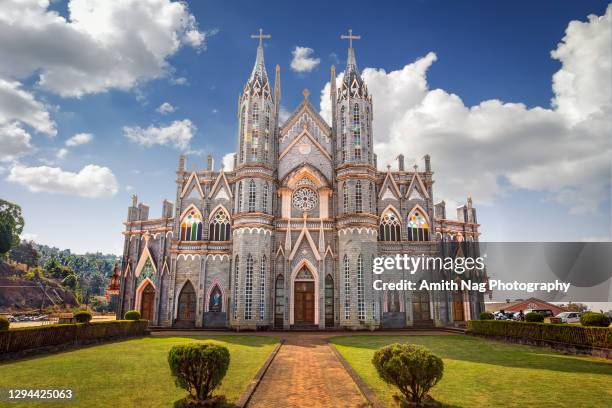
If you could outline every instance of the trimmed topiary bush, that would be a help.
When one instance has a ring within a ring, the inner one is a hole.
[[[488,312],[482,312],[479,317],[481,321],[482,320],[494,320],[494,316],[492,313]]]
[[[140,320],[141,316],[140,312],[139,312],[135,310],[130,310],[125,313],[124,318],[126,320]]]
[[[376,351],[373,357],[372,362],[380,377],[387,383],[397,386],[404,398],[397,396],[393,397],[403,405],[413,405],[420,406],[425,400],[430,389],[438,383],[443,375],[444,365],[442,359],[433,354],[425,347],[409,344],[392,344]]]
[[[540,323],[544,321],[544,316],[542,313],[536,312],[530,312],[525,315],[525,321],[528,322],[533,322]]]
[[[175,346],[169,351],[168,360],[172,376],[175,377],[175,383],[189,392],[187,397],[176,402],[174,406],[193,407],[212,405],[215,401],[212,397],[212,392],[221,382],[227,371],[230,361],[230,355],[227,347],[205,343],[196,343],[192,344]]]
[[[610,323],[610,319],[605,315],[601,313],[593,312],[586,312],[580,316],[580,321],[581,325],[584,326],[609,327]]]
[[[8,319],[2,316],[0,316],[0,331],[7,330],[9,329],[10,323]]]
[[[92,314],[88,311],[79,311],[73,314],[73,316],[76,322],[81,323],[89,323],[92,319]]]

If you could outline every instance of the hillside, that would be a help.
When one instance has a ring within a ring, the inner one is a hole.
[[[25,273],[12,265],[0,260],[0,313],[8,313],[25,312],[42,308],[44,309],[55,305],[61,309],[74,307],[78,306],[77,300],[72,292],[63,287],[55,280],[46,278],[38,279],[27,279]]]

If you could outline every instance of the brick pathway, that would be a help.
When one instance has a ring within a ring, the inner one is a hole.
[[[310,335],[298,336],[288,336],[256,390],[248,404],[248,408],[272,407],[367,407],[368,404],[351,378],[329,348],[323,336],[314,336]]]

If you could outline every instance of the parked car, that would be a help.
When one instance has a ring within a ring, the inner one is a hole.
[[[556,317],[561,318],[562,323],[579,323],[581,314],[580,312],[561,312],[563,313],[559,313]]]
[[[544,315],[544,317],[553,317],[554,315],[554,313],[549,309],[528,309],[524,311],[524,314],[531,313],[529,312],[534,312],[539,313]]]

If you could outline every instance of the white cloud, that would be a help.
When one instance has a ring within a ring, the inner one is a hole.
[[[60,148],[57,153],[56,156],[60,160],[65,158],[68,155],[69,151],[68,149],[64,148]]]
[[[27,167],[19,164],[12,167],[7,180],[24,186],[32,192],[39,192],[58,193],[93,198],[114,196],[118,190],[118,183],[112,171],[108,168],[91,164],[84,167],[77,173],[73,172],[65,171],[58,167],[41,166],[37,167]]]
[[[480,203],[490,203],[510,189],[520,188],[549,193],[551,198],[569,207],[573,213],[596,212],[600,204],[610,196],[612,113],[611,69],[612,5],[602,17],[589,16],[589,23],[570,22],[564,38],[552,55],[561,61],[562,67],[553,77],[554,101],[552,107],[537,107],[529,109],[522,103],[506,103],[499,100],[486,100],[474,106],[466,106],[459,96],[440,89],[429,90],[426,73],[437,58],[433,52],[396,71],[387,72],[381,69],[366,68],[362,73],[374,100],[374,136],[379,168],[384,168],[388,162],[393,165],[399,150],[407,155],[407,165],[430,153],[435,174],[437,199],[463,198],[469,193]],[[321,94],[321,115],[330,120],[329,82]]]
[[[5,161],[12,161],[24,155],[31,153],[35,150],[31,143],[31,135],[26,131],[20,127],[18,123],[14,122],[13,123],[3,124],[5,125],[0,124],[0,162]]]
[[[197,130],[196,126],[188,119],[173,121],[169,126],[163,127],[156,127],[152,125],[146,128],[136,127],[123,127],[124,136],[133,142],[146,147],[150,147],[156,145],[165,145],[172,146],[180,150],[184,150],[188,149],[191,140]]]
[[[281,105],[279,111],[279,124],[282,125],[289,118],[291,114],[285,107]]]
[[[227,171],[232,171],[234,168],[234,158],[235,152],[231,152],[223,156],[222,161],[223,168]]]
[[[180,77],[176,78],[172,78],[170,79],[170,83],[173,85],[179,85],[179,86],[188,84],[187,83],[187,79],[184,77]]]
[[[132,187],[134,186],[128,185],[125,186],[125,191],[128,192],[133,191],[134,188]]]
[[[38,238],[38,234],[32,233],[23,233],[20,235],[20,239],[22,240],[29,241],[33,241],[37,239]]]
[[[26,124],[38,132],[46,134],[53,137],[57,132],[55,124],[51,119],[46,107],[44,104],[36,100],[33,94],[23,90],[20,83],[15,81],[8,81],[0,78],[0,125],[6,124],[10,122],[18,122]],[[6,60],[10,58],[4,58],[0,60]]]
[[[157,112],[163,115],[174,112],[176,109],[174,106],[167,102],[163,102],[156,110]]]
[[[80,145],[90,143],[93,139],[93,135],[90,133],[79,133],[66,140],[65,145],[69,147],[72,147]]]
[[[296,46],[292,52],[293,58],[290,65],[292,70],[302,73],[303,72],[309,72],[318,66],[320,62],[320,58],[313,58],[312,56],[314,52],[312,48]]]
[[[167,60],[183,45],[204,49],[207,34],[198,31],[196,19],[189,11],[186,2],[166,0],[132,0],[118,1],[96,0],[69,0],[68,5],[68,19],[50,9],[48,0],[5,0],[0,10],[0,55],[11,56],[0,60],[0,76],[17,79],[23,79],[35,75],[41,87],[62,96],[79,97],[85,94],[101,92],[111,89],[129,90],[144,81],[169,75],[172,70]]]

